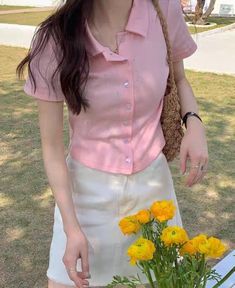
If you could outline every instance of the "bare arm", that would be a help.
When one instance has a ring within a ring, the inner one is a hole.
[[[63,259],[63,261],[66,267],[75,269],[78,258],[81,257],[82,263],[82,272],[78,273],[68,272],[70,279],[80,288],[89,283],[87,280],[81,278],[87,278],[87,272],[89,272],[88,253],[88,243],[86,237],[82,231],[75,213],[72,197],[72,187],[65,159],[65,152],[63,140],[63,102],[57,102],[45,101],[37,99],[39,115],[39,123],[40,127],[41,141],[44,165],[49,182],[51,188],[62,217],[64,231],[67,237],[66,250]]]
[[[60,210],[63,222],[65,234],[68,234],[76,229],[79,230],[80,228],[78,221],[76,217],[73,204],[69,177],[65,159],[65,153],[63,141],[63,102],[54,102],[37,100],[38,104],[41,141],[44,165],[49,182],[51,188],[57,204]]]
[[[208,162],[208,152],[205,127],[197,117],[189,117],[187,121],[187,130],[183,139],[181,146],[180,156],[181,168],[182,173],[185,173],[186,169],[186,165],[187,157],[190,157],[191,165],[189,175],[187,179],[187,185],[191,186],[202,179],[205,174],[205,172],[200,171],[200,167],[197,169],[192,167],[199,164],[207,168]],[[191,111],[196,112],[198,115],[199,113],[197,102],[192,89],[185,75],[183,60],[174,63],[174,68],[175,78],[179,94],[180,99],[181,111],[182,117],[186,112]]]
[[[193,111],[197,113],[199,113],[199,111],[196,99],[193,93],[193,91],[187,79],[185,74],[183,60],[176,62],[174,62],[174,68],[175,78],[180,98],[181,107],[181,111],[182,117],[186,112],[190,111]],[[191,125],[188,123],[192,120],[193,121],[200,122],[199,124],[202,124],[199,119],[195,117],[189,117],[187,121],[187,125]]]

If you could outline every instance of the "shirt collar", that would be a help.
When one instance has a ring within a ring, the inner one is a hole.
[[[138,34],[144,37],[146,37],[148,30],[149,19],[147,3],[149,1],[145,0],[133,0],[133,6],[130,13],[128,22],[126,26],[125,30],[131,32]]]
[[[126,27],[125,27],[124,31],[135,33],[143,37],[146,37],[148,31],[149,19],[147,3],[149,1],[145,0],[133,0],[133,4]],[[94,56],[98,54],[103,52],[105,49],[95,38],[92,34],[88,24],[87,20],[85,20],[85,24],[88,37],[89,41],[88,45],[88,49],[91,55]]]

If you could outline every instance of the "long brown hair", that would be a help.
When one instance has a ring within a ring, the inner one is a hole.
[[[29,50],[26,56],[18,65],[16,69],[16,73],[21,80],[22,78],[25,67],[28,66],[28,72],[30,80],[33,84],[34,92],[36,91],[37,85],[33,74],[30,65],[33,59],[44,50],[51,36],[56,46],[56,58],[58,62],[58,66],[52,76],[52,87],[55,91],[54,81],[58,72],[62,91],[65,97],[67,104],[74,114],[79,114],[82,108],[86,111],[86,108],[89,108],[89,104],[83,95],[85,85],[87,81],[89,73],[89,64],[87,52],[85,48],[85,36],[86,38],[85,21],[89,17],[92,7],[92,0],[68,0],[60,6],[45,20],[41,22],[33,37]]]

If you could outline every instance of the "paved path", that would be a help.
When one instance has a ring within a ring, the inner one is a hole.
[[[0,11],[0,15],[11,14],[25,13],[34,12],[38,12],[49,11],[55,9],[55,7],[39,7],[41,8],[37,7],[39,8],[26,8],[14,10],[4,10]]]
[[[191,57],[184,59],[185,68],[197,71],[208,72],[212,72],[220,74],[224,74],[235,75],[235,24],[233,24],[228,27],[224,27],[223,29],[212,30],[207,32],[197,34],[193,36],[198,46],[197,50]],[[0,44],[6,45],[10,45],[22,47],[28,46],[30,42],[30,37],[34,30],[31,26],[25,28],[21,25],[17,25],[17,30],[13,27],[15,25],[8,25],[10,27],[3,27],[4,33],[1,38],[3,39],[8,38],[6,39],[10,41],[0,41]],[[0,15],[3,14],[11,14],[20,13],[35,12],[48,11],[56,8],[54,7],[40,7],[38,8],[32,8],[0,11]],[[25,42],[19,44],[11,42],[14,38],[12,34],[14,31],[8,35],[7,28],[11,30],[15,29],[18,35],[18,31],[21,27],[27,30],[25,38],[27,38]]]
[[[184,59],[185,68],[190,69],[197,71],[210,72],[214,72],[220,74],[224,74],[222,73],[233,75],[235,76],[235,26],[234,28],[223,32],[205,35],[201,35],[193,36],[198,46],[197,51],[193,55],[188,58]]]

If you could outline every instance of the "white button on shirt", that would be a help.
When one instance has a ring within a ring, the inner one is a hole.
[[[132,160],[128,157],[127,156],[125,160],[127,162],[125,163],[130,163],[131,161]]]
[[[127,89],[129,85],[129,84],[128,80],[127,82],[124,83],[124,85]]]

